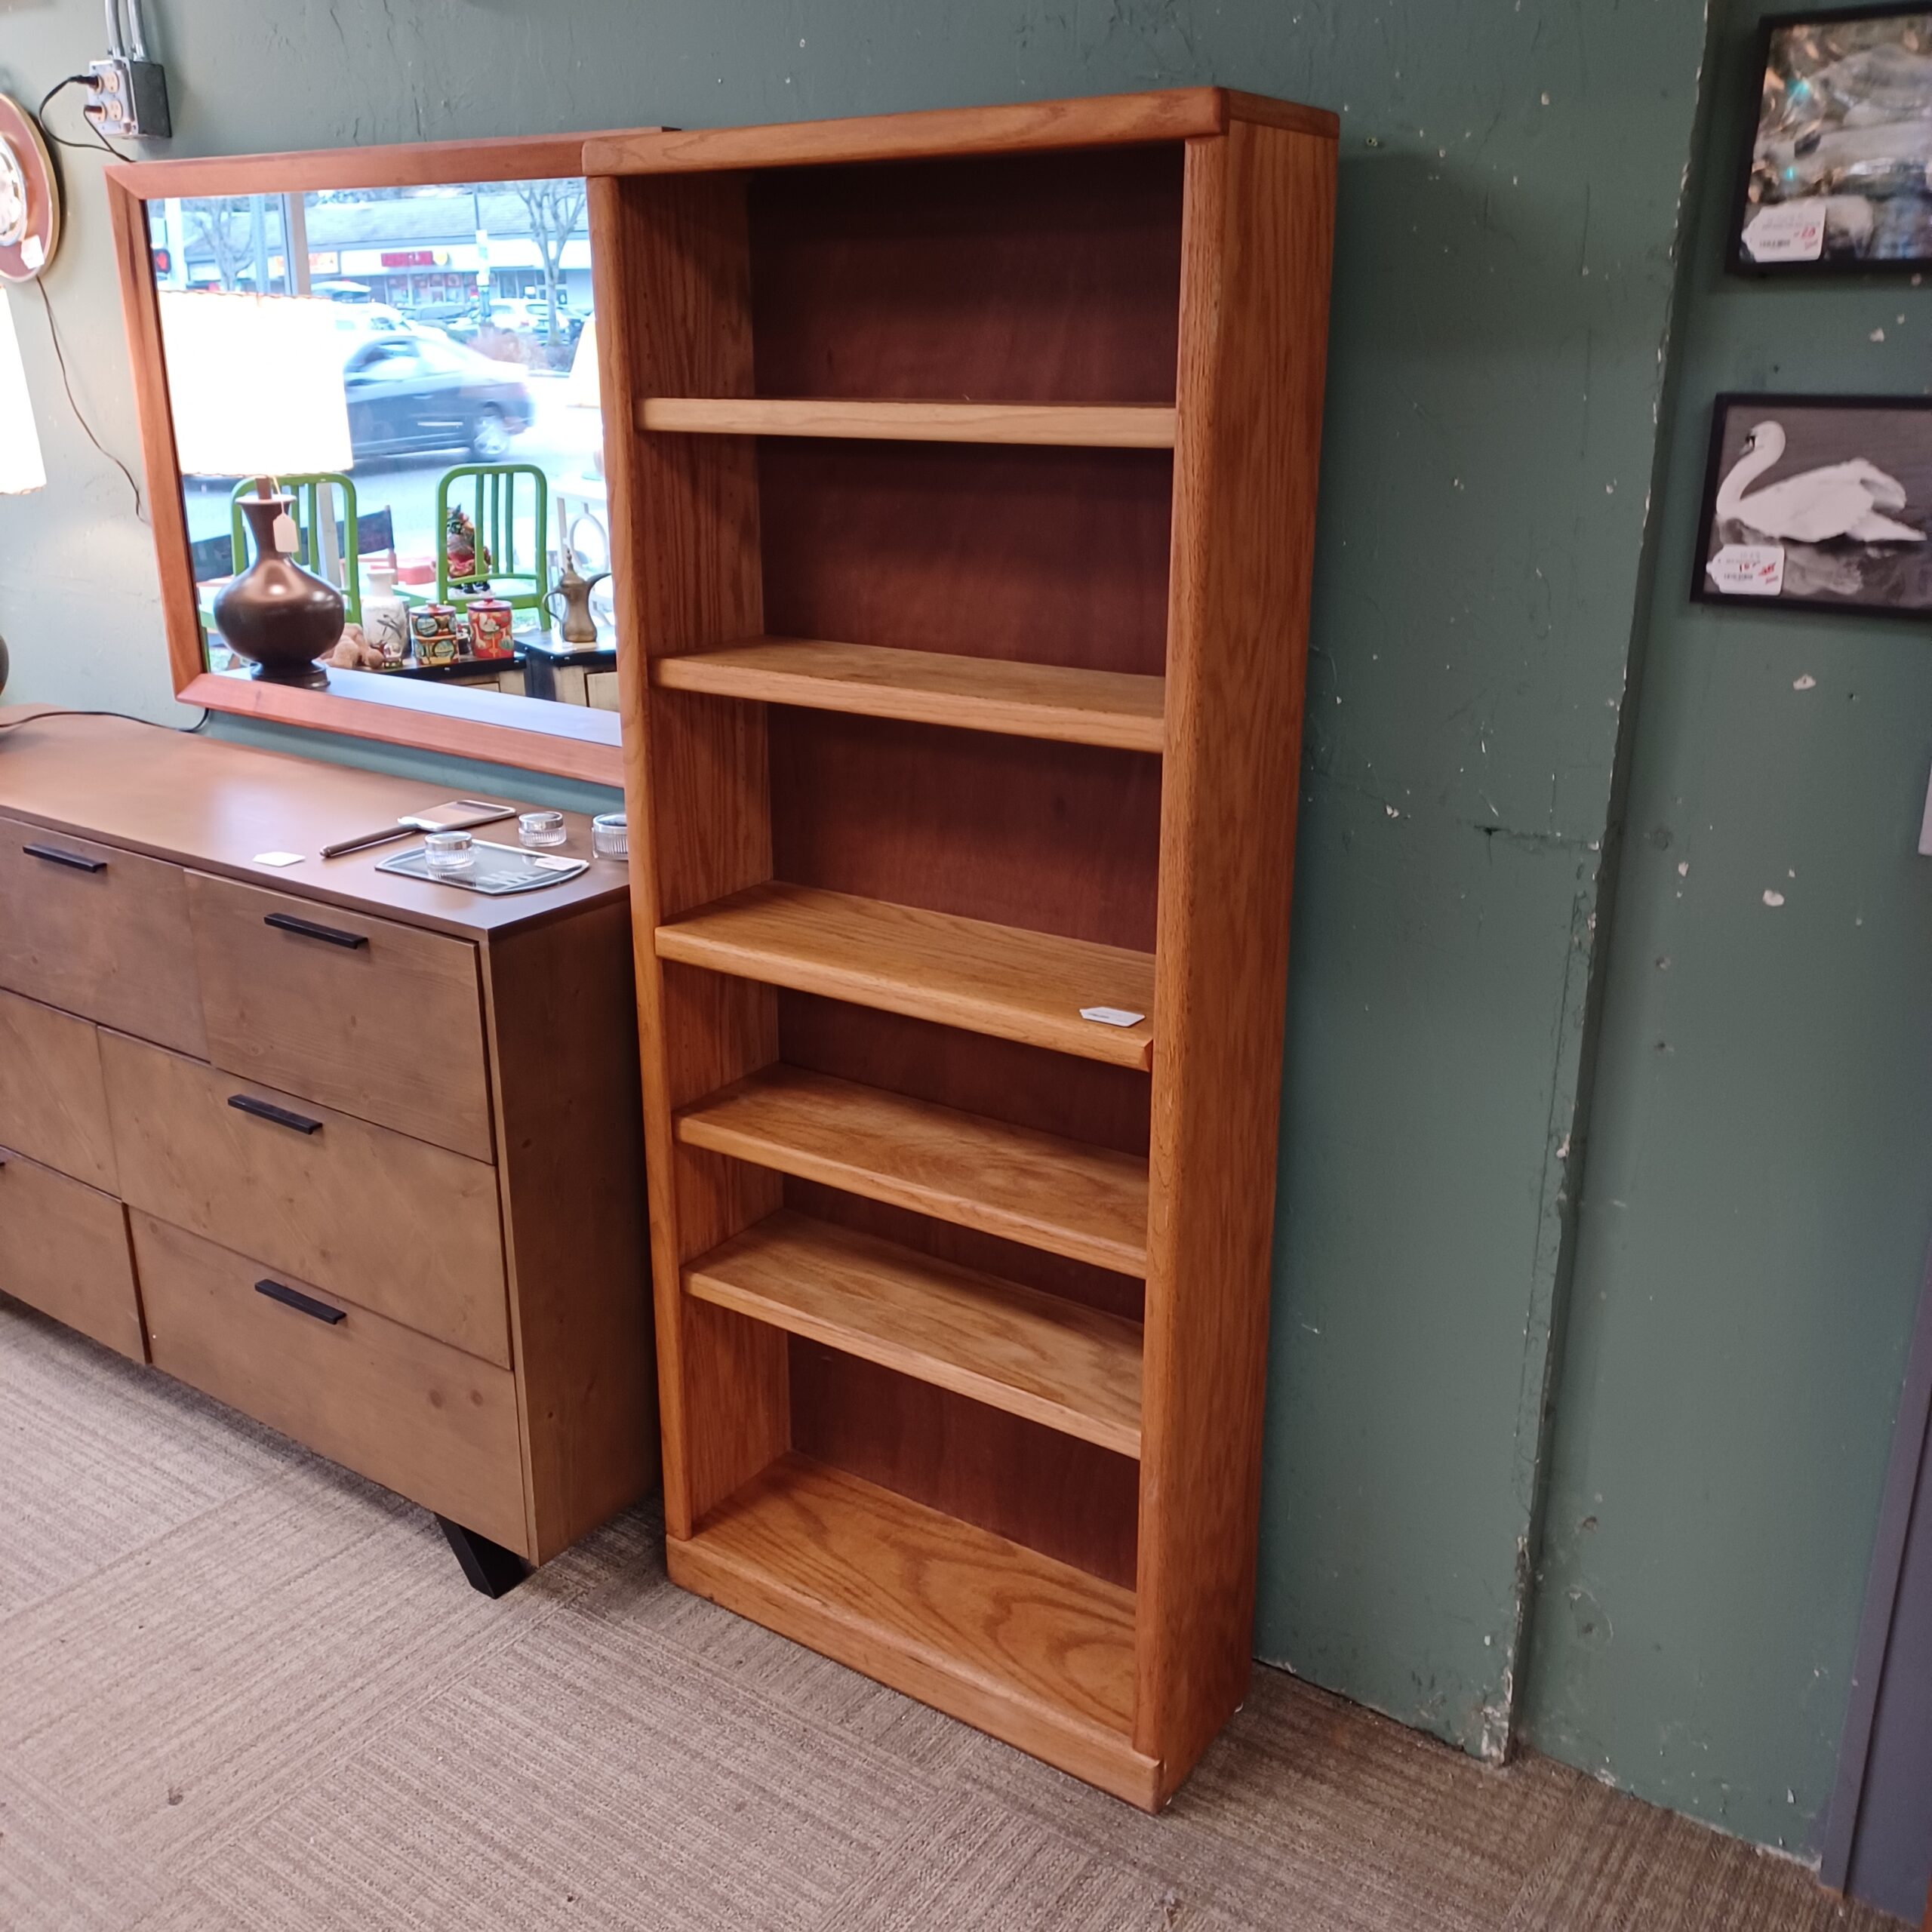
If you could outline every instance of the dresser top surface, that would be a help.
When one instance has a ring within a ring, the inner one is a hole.
[[[497,898],[377,870],[380,862],[408,847],[396,844],[325,860],[321,847],[370,832],[448,799],[435,785],[238,746],[109,716],[37,715],[34,707],[0,707],[0,813],[54,830],[316,900],[377,912],[418,926],[474,940],[623,897],[629,881],[623,864],[592,858],[589,819],[566,813],[568,841],[555,855],[592,860],[587,872],[561,885]],[[515,822],[478,829],[478,838],[515,842]],[[299,853],[300,863],[278,867],[260,863],[260,854]],[[512,795],[490,792],[491,799],[516,804]]]

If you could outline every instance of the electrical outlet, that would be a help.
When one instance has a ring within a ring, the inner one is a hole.
[[[91,63],[85,115],[103,135],[160,140],[171,136],[171,125],[165,70],[159,63],[125,54],[112,54]]]

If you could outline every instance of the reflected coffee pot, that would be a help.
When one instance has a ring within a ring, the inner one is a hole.
[[[586,578],[577,571],[574,553],[566,549],[561,571],[556,586],[546,594],[544,601],[554,618],[558,617],[554,601],[561,596],[565,604],[558,625],[558,634],[564,643],[580,645],[595,645],[598,632],[589,607],[589,598],[594,587],[609,577],[608,571],[599,571]]]

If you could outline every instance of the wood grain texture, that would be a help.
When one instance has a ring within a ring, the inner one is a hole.
[[[629,138],[660,131],[641,128],[596,133],[500,137],[114,164],[101,171],[110,183],[137,199],[285,193],[361,188],[441,185],[454,183],[535,180],[582,175],[584,147],[588,140]]]
[[[382,674],[331,669],[327,689],[314,690],[257,680],[246,672],[199,671],[177,691],[180,701],[217,712],[511,766],[613,787],[622,783],[623,765],[619,733],[609,712],[445,682],[430,685]]]
[[[306,900],[191,872],[188,893],[208,1026],[209,1057],[223,1069],[487,1162],[493,1158],[494,1143],[475,946],[358,912],[322,912]],[[351,948],[264,923],[269,918],[291,918],[361,939]]]
[[[1059,1254],[1049,1249],[1001,1236],[815,1181],[786,1175],[782,1185],[784,1207],[897,1244],[934,1259],[984,1273],[1138,1324],[1143,1313],[1144,1284],[1138,1276]]]
[[[396,848],[377,848],[325,862],[317,856],[326,844],[383,826],[448,796],[429,783],[258,750],[111,717],[48,717],[14,722],[32,708],[8,712],[0,766],[0,811],[36,829],[20,836],[38,841],[42,831],[257,884],[322,905],[381,914],[427,930],[469,939],[503,928],[546,921],[583,906],[623,901],[627,883],[621,868],[600,861],[577,878],[536,894],[491,898],[378,870]],[[565,856],[591,857],[589,820],[567,813]],[[159,920],[155,943],[180,951],[184,938],[171,911]],[[258,863],[256,854],[274,849],[305,854],[303,864],[285,870]],[[140,968],[174,983],[174,952],[160,949]],[[189,1051],[205,1054],[205,1038],[197,1018]],[[155,893],[186,894],[178,874]],[[0,863],[7,858],[9,828],[0,826]],[[5,958],[6,922],[0,920],[0,958]],[[50,970],[64,977],[70,970],[57,958]],[[140,866],[135,857],[122,869],[123,878]]]
[[[653,681],[663,688],[971,730],[1156,753],[1162,748],[1162,678],[826,641],[763,638],[716,650],[658,660],[653,666]]]
[[[112,1033],[102,1037],[103,1060],[123,1195],[128,1204],[500,1366],[511,1364],[496,1174],[490,1167]],[[235,1109],[226,1103],[240,1092],[321,1122],[320,1131],[307,1135]]]
[[[1172,462],[1167,451],[825,441],[769,438],[755,444],[764,568],[764,629],[769,635],[821,638],[1157,676],[1164,671]]]
[[[657,930],[658,957],[1124,1066],[1147,1066],[1154,1043],[1153,960],[1128,949],[775,881],[743,891]],[[1104,1006],[1149,1015],[1131,1026],[1116,1026],[1081,1018],[1086,1006]]]
[[[96,1189],[112,1192],[116,1187],[116,1170],[96,1029],[91,1023],[51,1007],[0,992],[0,1144]]]
[[[776,1056],[775,1001],[764,987],[682,974],[661,962],[651,941],[661,921],[769,876],[771,842],[763,708],[651,688],[648,661],[763,631],[757,483],[751,446],[740,441],[648,435],[632,429],[636,398],[660,391],[749,395],[753,382],[743,183],[724,179],[590,182],[593,279],[600,315],[600,365],[617,598],[620,695],[623,726],[666,1524],[683,1536],[707,1509],[783,1451],[789,1437],[789,1396],[783,1335],[682,1296],[681,1265],[777,1205],[776,1186],[715,1156],[676,1148],[670,1128],[674,1107],[767,1063]]]
[[[1177,361],[1183,147],[1174,141],[1144,147],[1037,151],[1016,155],[761,171],[749,180],[756,390],[760,395],[1052,403],[1093,401],[1173,406]]]
[[[1132,752],[787,707],[769,712],[774,875],[790,883],[1148,953],[1154,947],[1161,761]]]
[[[51,834],[26,821],[0,819],[0,986],[197,1056],[206,1054],[207,1045],[184,878],[179,869],[72,835]],[[98,869],[88,870],[41,856],[50,850]]]
[[[781,1210],[687,1266],[684,1278],[688,1294],[1126,1456],[1140,1453],[1140,1337],[1135,1324],[791,1211]]]
[[[690,435],[771,435],[883,441],[1149,449],[1171,448],[1175,435],[1174,411],[1164,407],[1137,405],[843,400],[810,398],[705,398],[661,395],[644,397],[635,405],[640,430]]]
[[[125,179],[130,170],[116,167],[103,171],[144,469],[147,512],[153,535],[172,687],[178,696],[206,669],[206,663],[176,439],[143,192]]]
[[[592,137],[585,141],[584,169],[591,175],[772,167],[1150,143],[1219,134],[1229,125],[1230,97],[1220,88],[1198,87],[1068,100],[919,112],[763,126]],[[1326,111],[1269,101],[1270,112],[1333,139],[1338,124]],[[1260,112],[1262,97],[1243,96],[1250,115]]]
[[[832,1000],[783,992],[778,996],[780,1058],[786,1063],[1026,1127],[1062,1139],[1080,1141],[1145,1158],[1148,1146],[1150,1083],[1141,1071],[1069,1058],[1063,1054]]]
[[[1137,1742],[1177,1782],[1244,1694],[1249,1670],[1292,855],[1324,377],[1324,353],[1336,157],[1331,141],[1238,120],[1223,140],[1195,144],[1188,152],[1158,977],[1162,1027],[1155,1052],[1146,1335],[1146,1487],[1140,1539]]]
[[[146,1358],[125,1209],[119,1200],[24,1158],[0,1144],[0,1294],[9,1294],[137,1362]]]
[[[666,1545],[672,1580],[805,1642],[852,1667],[1004,1738],[1124,1798],[1152,1808],[1160,1769],[1129,1745],[1134,1608],[1130,1593],[844,1474],[793,1456],[782,1461],[715,1510],[694,1538]]]
[[[1145,1272],[1147,1176],[1145,1161],[848,1081],[777,1064],[681,1111],[675,1123],[679,1142],[1129,1274]]]
[[[1140,1467],[1137,1460],[842,1352],[794,1336],[789,1353],[793,1451],[1127,1589],[1134,1587]]]
[[[533,1554],[526,1523],[515,1380],[512,1375],[361,1307],[343,1297],[137,1212],[133,1234],[155,1366],[339,1463],[528,1557]],[[340,1322],[328,1324],[257,1293],[255,1282],[266,1278],[345,1312]]]
[[[628,908],[614,904],[564,921],[496,936],[485,952],[498,1154],[533,1552],[543,1562],[650,1491],[657,1475],[659,1451],[633,969]]]

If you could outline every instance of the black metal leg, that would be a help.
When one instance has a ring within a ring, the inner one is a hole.
[[[472,1587],[492,1599],[499,1598],[517,1586],[530,1573],[530,1566],[517,1554],[438,1515],[435,1518]]]

